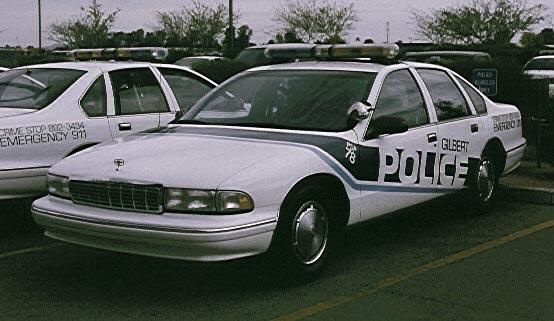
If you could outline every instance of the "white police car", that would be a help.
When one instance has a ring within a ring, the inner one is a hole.
[[[45,228],[47,236],[68,242],[104,249],[154,256],[203,261],[228,260],[268,252],[279,258],[284,266],[306,274],[320,272],[344,227],[449,193],[469,188],[479,203],[486,206],[494,199],[499,176],[519,166],[526,144],[522,135],[520,114],[516,107],[494,103],[456,74],[440,66],[416,63],[381,64],[339,61],[316,61],[259,67],[237,75],[200,100],[185,115],[166,127],[121,138],[97,146],[61,161],[49,170],[49,195],[36,201],[32,208],[34,220]],[[334,58],[394,53],[398,47],[370,45],[357,46],[337,45],[333,46],[315,46],[306,52],[267,52],[271,55],[317,56]]]
[[[174,118],[178,110],[188,108],[217,84],[191,70],[172,65],[124,62],[69,62],[38,65],[17,68],[0,73],[0,199],[31,196],[46,193],[46,172],[50,166],[61,159],[95,144],[131,133],[166,124]]]

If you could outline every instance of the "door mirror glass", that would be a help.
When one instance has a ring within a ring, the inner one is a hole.
[[[350,106],[347,112],[348,117],[358,122],[360,121],[368,118],[370,113],[370,107],[367,105],[361,102],[356,102]]]
[[[378,137],[382,135],[388,134],[388,135],[406,132],[408,130],[408,126],[405,120],[399,117],[387,116],[382,116],[371,120],[365,139],[370,139]]]

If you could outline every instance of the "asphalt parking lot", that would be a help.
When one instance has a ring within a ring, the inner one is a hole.
[[[349,230],[341,254],[320,279],[304,285],[288,285],[272,279],[272,267],[263,266],[260,258],[217,264],[199,264],[113,253],[63,244],[45,238],[29,217],[30,200],[0,202],[0,215],[4,222],[0,227],[0,320],[327,320],[552,320],[554,315],[554,250],[554,207],[550,206],[500,202],[486,215],[479,216],[469,213],[459,197],[449,197],[361,225]]]

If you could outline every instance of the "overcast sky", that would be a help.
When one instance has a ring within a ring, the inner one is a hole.
[[[383,42],[386,38],[386,22],[390,21],[390,41],[402,40],[404,41],[417,40],[418,37],[411,22],[411,13],[414,8],[425,10],[450,6],[459,3],[465,3],[470,0],[396,0],[390,1],[368,0],[344,0],[343,2],[353,2],[360,20],[355,26],[355,30],[351,31],[347,37],[348,41],[353,41],[357,36],[362,39],[371,38],[378,42]],[[0,0],[0,46],[18,44],[24,47],[30,45],[38,46],[38,0]],[[155,11],[173,11],[191,0],[99,0],[106,12],[112,12],[117,8],[121,9],[114,27],[114,31],[130,31],[142,28],[146,30],[151,30],[151,26],[155,24]],[[240,14],[239,24],[248,24],[253,30],[252,41],[260,44],[266,42],[275,35],[276,26],[272,21],[274,10],[282,2],[278,0],[233,0],[233,7],[239,10]],[[80,13],[80,7],[89,5],[91,0],[41,0],[43,29],[42,36],[43,46],[48,46],[53,44],[48,38],[48,27],[50,23],[78,17]],[[549,4],[553,0],[529,0],[530,3],[538,3]],[[554,18],[554,4],[551,4],[547,14]],[[204,0],[209,3],[223,2],[228,5],[228,0]],[[551,22],[537,27],[535,31],[552,26]]]

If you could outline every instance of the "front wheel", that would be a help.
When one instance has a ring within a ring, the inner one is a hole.
[[[321,273],[328,263],[330,254],[337,243],[339,230],[336,220],[338,214],[332,201],[332,195],[324,189],[316,186],[302,186],[285,199],[280,211],[279,219],[270,251],[272,255],[284,268],[283,270],[288,278],[299,280],[309,279]]]

